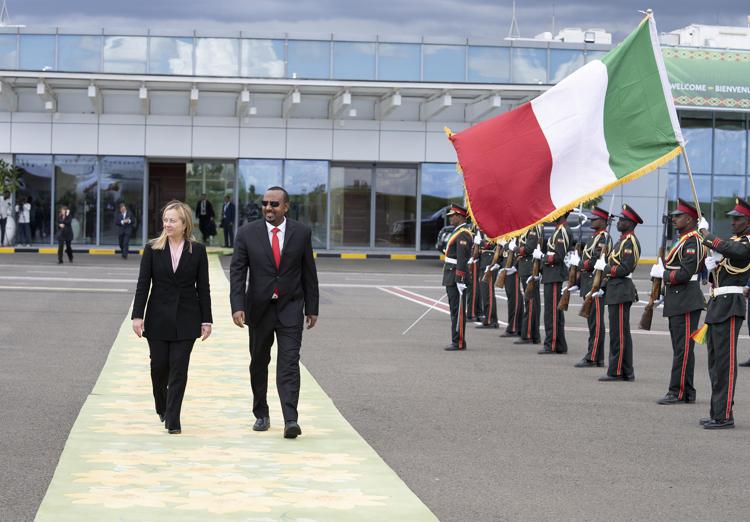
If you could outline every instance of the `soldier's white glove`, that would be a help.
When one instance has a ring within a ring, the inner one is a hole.
[[[579,255],[577,251],[573,250],[568,259],[566,265],[569,269],[572,266],[578,266],[581,260]]]
[[[606,267],[606,263],[603,258],[599,258],[596,262],[594,266],[594,270],[596,270],[603,271]]]
[[[656,264],[653,265],[650,272],[650,278],[663,279],[664,271],[664,267],[661,259],[659,258]]]
[[[498,243],[500,246],[504,248],[507,244],[507,241],[505,240],[500,240]]]
[[[703,217],[701,217],[698,222],[697,226],[698,230],[709,230],[710,228],[709,222]]]
[[[470,258],[467,262],[468,266],[469,265],[476,263],[477,259],[473,258]]]
[[[475,245],[480,245],[482,242],[482,236],[480,232],[477,232],[475,236],[474,237],[474,241],[473,241]]]
[[[457,283],[457,287],[460,295],[462,295],[466,289],[467,287],[467,285],[463,283]]]
[[[511,275],[517,272],[517,269],[514,267],[510,267],[505,269],[506,275]]]
[[[604,296],[604,290],[600,289],[595,293],[594,292],[593,297],[598,298]]]
[[[511,239],[507,246],[508,250],[512,252],[516,250],[517,247],[515,239]]]
[[[568,291],[572,293],[573,292],[577,291],[579,288],[579,286],[574,284],[574,285],[569,288]]]
[[[704,262],[706,269],[710,272],[714,270],[718,265],[717,261],[716,260],[713,256],[707,256]]]
[[[541,260],[544,256],[543,257],[543,253],[539,247],[537,246],[535,250],[532,253],[532,255],[533,259],[537,260]]]
[[[500,266],[497,262],[490,267],[488,268],[492,271],[496,271],[500,269]]]
[[[542,276],[538,276],[534,277],[533,275],[528,277],[526,283],[528,284],[532,281],[536,280],[537,282],[541,277]]]

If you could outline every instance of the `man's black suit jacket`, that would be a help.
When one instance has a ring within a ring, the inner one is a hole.
[[[246,324],[255,325],[259,323],[271,301],[274,289],[278,289],[278,319],[285,326],[293,326],[303,323],[303,315],[318,315],[319,295],[317,275],[312,247],[310,227],[287,218],[283,245],[281,251],[280,268],[277,270],[265,220],[261,219],[245,224],[238,230],[234,244],[234,252],[230,269],[230,297],[232,312],[244,311]]]
[[[163,250],[154,250],[149,243],[144,248],[133,307],[132,318],[144,318],[144,334],[147,338],[163,340],[183,340],[194,339],[201,336],[201,323],[212,323],[211,304],[207,254],[204,245],[192,242],[192,254],[190,250],[190,242],[186,241],[176,272],[173,272],[169,245],[168,241]]]
[[[119,229],[119,234],[127,234],[132,233],[135,227],[136,223],[135,217],[131,211],[127,209],[126,213],[125,218],[123,218],[122,213],[118,210],[116,214],[115,220],[115,224]],[[130,219],[130,223],[123,223],[124,219]]]

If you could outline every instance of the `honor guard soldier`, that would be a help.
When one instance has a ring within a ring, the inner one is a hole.
[[[521,285],[517,265],[517,243],[515,238],[509,241],[503,253],[503,269],[505,273],[505,278],[504,287],[506,294],[508,311],[507,318],[507,324],[506,331],[500,337],[517,337],[520,333],[520,323],[522,318],[523,308],[523,297],[521,293]]]
[[[579,265],[580,279],[580,297],[585,298],[592,289],[594,280],[594,265],[601,257],[603,251],[611,252],[612,240],[607,230],[610,214],[600,207],[593,207],[591,226],[595,233],[583,249]],[[603,296],[596,295],[592,297],[591,310],[587,319],[589,332],[587,353],[584,357],[575,367],[604,367],[604,348],[606,332],[604,302]]]
[[[481,230],[477,230],[474,242],[480,251],[479,264],[479,284],[482,310],[484,310],[484,319],[481,325],[477,325],[477,328],[498,328],[497,310],[496,299],[494,288],[497,271],[493,269],[493,261],[496,245],[494,241],[489,240]]]
[[[526,292],[532,276],[534,262],[540,263],[542,256],[540,246],[544,241],[543,225],[536,225],[528,230],[519,237],[518,244],[518,262],[517,260],[519,278],[523,289],[523,303],[520,330],[521,339],[517,340],[513,344],[537,344],[541,343],[540,332],[540,317],[541,311],[540,290],[538,281],[534,281],[533,292]],[[534,251],[539,259],[535,261]]]
[[[622,206],[622,215],[618,217],[617,228],[621,235],[605,263],[600,259],[593,268],[602,270],[607,277],[605,303],[608,307],[610,330],[610,342],[609,365],[607,375],[599,378],[600,381],[634,381],[633,356],[633,347],[630,329],[630,309],[633,303],[638,300],[637,292],[631,276],[637,266],[640,255],[640,244],[634,233],[635,227],[644,221],[628,204]]]
[[[569,213],[566,213],[554,221],[555,229],[548,241],[542,271],[542,281],[544,285],[544,320],[545,334],[544,349],[540,350],[539,354],[567,353],[568,349],[564,332],[564,312],[558,309],[562,288],[562,283],[567,280],[567,270],[565,264],[565,259],[571,246],[571,232],[566,220]]]
[[[468,297],[467,320],[472,321],[477,321],[481,320],[484,313],[482,306],[479,281],[480,277],[479,269],[479,265],[481,250],[477,244],[472,244],[471,253],[471,257],[469,261],[467,283]],[[472,238],[476,237],[476,234],[480,232],[478,227],[474,224],[469,224],[469,229],[472,234]]]
[[[663,315],[668,318],[673,354],[671,375],[668,392],[658,403],[666,405],[695,402],[696,394],[693,382],[695,361],[694,350],[695,341],[690,336],[698,327],[701,313],[705,306],[705,300],[700,286],[699,277],[707,252],[706,248],[702,245],[702,238],[697,230],[698,212],[694,206],[679,198],[677,208],[671,213],[673,226],[678,230],[679,237],[664,258],[664,265],[661,260],[652,268],[651,277],[662,279],[665,285]]]
[[[466,221],[468,212],[463,207],[453,204],[447,214],[450,223],[456,227],[449,238],[445,252],[445,260],[442,283],[446,288],[450,310],[452,344],[445,348],[447,351],[466,350],[465,337],[468,293],[467,286],[469,263],[473,241],[473,235]]]
[[[743,200],[737,198],[735,208],[726,214],[732,217],[731,227],[734,234],[730,240],[723,240],[708,232],[708,224],[703,220],[699,226],[704,239],[703,244],[715,251],[714,255],[706,258],[705,265],[711,275],[712,287],[705,322],[708,327],[708,363],[712,389],[710,418],[701,419],[700,423],[707,429],[734,428],[733,403],[737,369],[736,351],[739,332],[745,315],[746,305],[743,290],[750,276],[750,206]]]

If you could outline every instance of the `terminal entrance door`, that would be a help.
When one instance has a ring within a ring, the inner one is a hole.
[[[148,234],[149,239],[158,236],[162,229],[161,222],[161,209],[170,201],[174,199],[185,201],[186,193],[186,162],[172,163],[150,162],[149,167],[149,178],[148,207],[149,211]]]

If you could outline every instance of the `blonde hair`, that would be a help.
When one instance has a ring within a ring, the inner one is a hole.
[[[193,230],[192,209],[186,204],[178,200],[172,200],[165,205],[161,212],[162,219],[167,211],[172,210],[176,211],[185,228],[184,231],[184,239],[188,242],[190,251],[192,253],[192,243],[196,241],[193,235]],[[154,250],[162,250],[165,248],[168,238],[166,231],[163,228],[161,234],[156,238],[152,239],[149,243]]]

